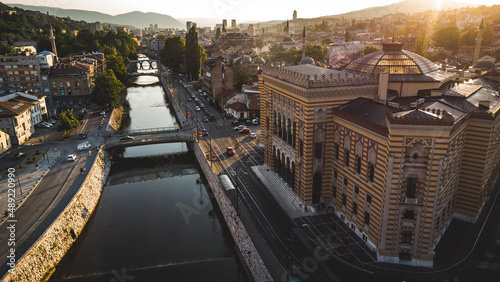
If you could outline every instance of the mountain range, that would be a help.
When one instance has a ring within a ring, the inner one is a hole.
[[[8,6],[20,8],[26,10],[38,11],[44,13],[48,13],[51,15],[63,18],[68,17],[74,20],[82,20],[88,22],[98,22],[131,26],[138,28],[143,28],[148,27],[152,24],[158,24],[158,27],[165,28],[177,28],[182,29],[186,26],[174,18],[168,15],[151,12],[147,13],[136,11],[113,16],[108,14],[92,11],[72,9],[66,9],[42,6],[35,6],[19,4],[8,4]]]

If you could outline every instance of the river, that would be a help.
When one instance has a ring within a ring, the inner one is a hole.
[[[249,281],[235,252],[234,242],[208,187],[204,185],[200,169],[193,154],[185,143],[170,143],[127,148],[112,152],[113,163],[107,184],[104,188],[97,210],[74,245],[64,258],[52,276],[50,281]],[[176,122],[168,107],[168,103],[160,84],[149,85],[158,81],[156,77],[142,76],[134,79],[137,84],[142,86],[131,86],[127,88],[127,100],[130,108],[125,123],[126,129],[137,129],[174,126]]]

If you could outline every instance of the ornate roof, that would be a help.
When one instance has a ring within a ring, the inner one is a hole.
[[[373,74],[377,74],[383,72],[389,72],[389,74],[427,74],[438,70],[437,66],[427,59],[415,53],[406,50],[402,50],[402,43],[385,43],[382,50],[374,52],[360,58],[346,68],[349,70]]]
[[[315,65],[315,63],[314,59],[308,56],[303,58],[302,58],[300,62],[299,61],[299,65]]]

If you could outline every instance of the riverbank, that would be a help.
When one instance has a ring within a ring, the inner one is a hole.
[[[105,150],[101,150],[95,158],[91,168],[79,190],[57,218],[43,234],[22,257],[19,258],[15,264],[15,268],[11,269],[2,279],[2,281],[42,281],[48,279],[53,270],[64,256],[79,236],[97,206],[111,166],[111,162],[109,157]]]

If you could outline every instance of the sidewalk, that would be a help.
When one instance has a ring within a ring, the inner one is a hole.
[[[14,177],[15,189],[16,209],[19,208],[32,192],[54,164],[62,156],[62,152],[56,148],[52,148],[38,163],[38,170],[34,164],[29,168],[18,174],[14,171],[15,179]],[[8,208],[8,189],[9,177],[4,177],[0,179],[0,205],[1,209],[0,214],[0,223],[5,219],[4,211]]]

